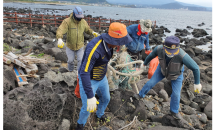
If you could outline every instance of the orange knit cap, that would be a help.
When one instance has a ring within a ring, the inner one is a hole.
[[[116,38],[121,38],[125,37],[128,33],[126,27],[127,26],[123,24],[118,22],[115,22],[110,24],[108,33],[111,37]]]

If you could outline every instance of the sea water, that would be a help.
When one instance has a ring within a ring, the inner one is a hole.
[[[156,21],[157,26],[163,26],[167,28],[172,32],[169,33],[165,32],[166,37],[167,36],[174,35],[176,29],[187,29],[190,33],[194,30],[192,29],[188,29],[185,27],[190,26],[193,28],[204,29],[211,37],[212,35],[212,12],[200,11],[177,10],[161,9],[139,8],[135,8],[113,7],[94,6],[82,5],[53,5],[45,4],[25,3],[4,3],[3,6],[4,7],[25,8],[29,8],[34,11],[40,11],[40,14],[49,15],[69,15],[73,10],[76,6],[80,6],[83,10],[85,15],[91,15],[94,17],[98,16],[102,16],[105,18],[119,20],[119,19],[126,20],[131,20],[133,21],[143,19],[149,19],[153,21],[157,20]],[[202,27],[197,25],[202,23],[206,23]],[[204,46],[202,47],[205,48],[213,44],[208,44]],[[188,35],[187,38],[193,38],[193,35]],[[196,38],[199,39],[201,38]]]

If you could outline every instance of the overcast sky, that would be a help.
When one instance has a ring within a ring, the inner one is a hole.
[[[212,7],[212,0],[177,0],[175,1],[184,2],[185,3],[198,5],[203,6]]]

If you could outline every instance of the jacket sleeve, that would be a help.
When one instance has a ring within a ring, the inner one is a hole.
[[[149,32],[146,36],[146,41],[145,39],[144,43],[146,46],[146,50],[150,50],[149,41]]]
[[[147,65],[151,60],[157,56],[157,50],[158,46],[156,46],[154,50],[147,56],[144,62],[144,65]]]
[[[183,57],[183,61],[184,65],[185,65],[190,69],[191,69],[194,75],[195,83],[196,84],[200,84],[200,72],[199,67],[195,61],[187,54]]]
[[[126,28],[129,35],[132,35],[131,26],[132,25],[129,26]]]
[[[66,32],[67,34],[68,28],[68,23],[66,21],[66,19],[64,20],[63,21],[57,30],[56,34],[56,38],[59,39],[59,38],[63,38],[63,36]]]
[[[87,46],[88,48],[85,52],[84,56],[85,56],[83,61],[81,65],[80,73],[79,74],[81,78],[84,90],[86,94],[88,99],[89,99],[93,97],[94,97],[94,95],[91,85],[91,81],[90,77],[91,71],[92,70],[94,65],[96,61],[100,56],[98,52],[94,51],[94,52],[92,55],[93,48],[91,48]]]
[[[92,35],[93,30],[92,30],[85,20],[84,19],[85,31],[86,33],[90,35]]]

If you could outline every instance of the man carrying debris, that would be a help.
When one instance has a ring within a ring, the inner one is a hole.
[[[156,70],[151,78],[143,87],[139,93],[140,94],[135,94],[134,97],[139,100],[139,99],[144,98],[151,88],[152,88],[160,81],[165,77],[169,80],[171,80],[172,87],[172,91],[170,105],[170,111],[173,117],[177,119],[182,119],[181,115],[180,115],[178,110],[179,108],[180,98],[180,94],[182,87],[183,76],[184,66],[185,65],[190,69],[193,71],[195,81],[194,84],[194,91],[199,93],[201,91],[202,87],[200,83],[200,73],[199,68],[195,61],[182,49],[180,47],[180,41],[178,37],[172,36],[170,36],[165,39],[165,41],[163,45],[158,45],[146,58],[144,62],[145,67],[151,60],[157,56],[158,56],[159,62],[160,62]]]
[[[108,33],[104,33],[90,41],[85,50],[81,65],[78,72],[80,90],[80,94],[82,101],[82,107],[80,112],[77,126],[76,130],[82,130],[89,116],[90,112],[94,112],[97,109],[96,115],[99,120],[105,121],[107,117],[103,114],[110,100],[110,97],[108,81],[106,75],[107,69],[107,65],[113,54],[113,48],[114,48],[120,45],[123,45],[132,41],[132,40],[127,31],[125,25],[117,22],[113,22],[109,27],[109,29]],[[95,97],[96,92],[99,98],[99,102],[98,109],[96,103],[98,102],[97,101]]]
[[[134,24],[127,27],[128,34],[130,35],[133,40],[131,43],[126,44],[127,50],[127,52],[131,54],[132,56],[136,56],[138,57],[134,59],[136,60],[139,59],[139,55],[141,50],[144,49],[144,43],[146,47],[146,50],[150,50],[149,41],[149,32],[150,32],[153,30],[151,29],[152,21],[148,19],[149,20],[145,20],[141,19],[139,24]]]
[[[57,30],[56,35],[57,40],[58,38],[58,47],[61,48],[64,46],[63,40],[62,39],[64,34],[67,33],[66,48],[66,52],[68,59],[67,64],[68,62],[68,69],[71,73],[73,71],[74,67],[74,63],[75,53],[77,56],[77,62],[78,60],[77,66],[77,70],[79,69],[84,52],[84,47],[83,49],[84,43],[84,35],[83,33],[85,32],[91,35],[92,33],[96,38],[99,34],[95,32],[91,29],[90,28],[85,20],[83,19],[84,17],[82,9],[79,7],[75,7],[75,10],[74,8],[73,13],[71,13],[69,18],[64,19],[63,21]]]

